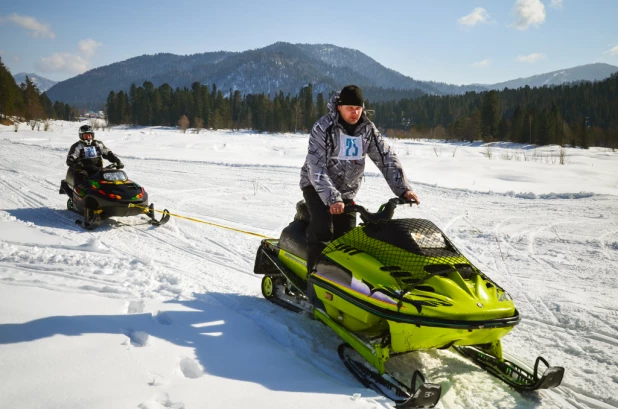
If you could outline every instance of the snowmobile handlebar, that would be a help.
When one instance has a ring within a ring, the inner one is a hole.
[[[76,170],[81,170],[86,168],[95,171],[107,170],[118,169],[122,169],[118,167],[118,163],[111,163],[104,167],[98,167],[94,165],[90,165],[84,166],[83,162],[78,160],[79,161],[75,161],[74,165],[73,165]]]
[[[418,203],[415,201],[410,201],[397,197],[391,199],[387,202],[381,205],[378,211],[374,213],[368,211],[365,207],[354,204],[345,206],[344,213],[348,214],[351,213],[359,213],[359,214],[364,223],[377,223],[383,221],[391,220],[393,216],[396,206],[402,204],[411,204]]]

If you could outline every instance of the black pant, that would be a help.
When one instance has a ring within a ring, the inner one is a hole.
[[[83,169],[76,170],[74,169],[70,169],[73,173],[73,185],[82,189],[86,188],[90,186],[90,179],[95,172],[89,172]]]
[[[340,237],[351,230],[356,227],[356,213],[335,215],[330,214],[330,206],[324,204],[320,197],[314,188],[310,186],[302,189],[304,198],[310,215],[310,221],[307,230],[307,242],[308,246],[307,257],[307,270],[310,274],[316,267],[322,251],[325,247],[324,243]],[[344,204],[350,204],[353,200],[344,200]]]

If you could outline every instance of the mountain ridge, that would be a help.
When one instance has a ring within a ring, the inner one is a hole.
[[[549,86],[581,81],[596,81],[608,78],[613,74],[618,72],[618,67],[605,63],[592,63],[535,75],[511,80],[493,84],[482,84],[487,88],[499,90],[506,88],[518,88],[526,86],[535,87]]]
[[[25,82],[26,75],[32,80],[39,90],[41,92],[45,92],[53,86],[58,83],[58,81],[54,81],[44,77],[35,73],[29,73],[22,72],[12,75],[18,85]]]
[[[569,69],[493,84],[452,85],[440,82],[418,80],[388,68],[360,51],[330,44],[295,44],[284,42],[277,42],[265,47],[239,52],[220,51],[183,55],[164,53],[139,56],[93,69],[77,76],[58,83],[48,90],[48,98],[83,107],[102,107],[110,91],[128,91],[132,84],[141,85],[147,80],[157,87],[167,82],[172,88],[190,87],[195,81],[208,86],[213,84],[225,92],[238,90],[245,94],[265,93],[272,96],[282,90],[284,94],[295,94],[308,83],[312,83],[314,94],[321,92],[326,94],[347,84],[354,83],[367,90],[365,97],[372,101],[400,98],[404,95],[412,98],[423,94],[438,95],[461,94],[471,91],[481,92],[491,89],[525,86],[526,80],[534,84],[543,82],[553,84],[547,75],[552,74],[557,84],[561,80],[571,82],[590,78],[601,79],[610,76],[612,70],[618,71],[618,67],[599,63],[602,67],[591,68],[592,74],[586,73],[586,65],[573,68],[574,74],[569,76]]]

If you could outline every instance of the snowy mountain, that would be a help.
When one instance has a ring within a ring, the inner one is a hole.
[[[540,87],[580,81],[600,81],[610,77],[614,73],[618,72],[618,67],[603,63],[597,63],[593,64],[589,64],[567,69],[537,75],[525,78],[521,78],[500,83],[498,83],[484,86],[490,89],[501,90],[505,88],[515,89],[527,86],[534,87]]]
[[[302,314],[295,314],[264,300],[253,266],[260,239],[237,230],[277,237],[294,216],[296,202],[302,198],[298,175],[307,151],[307,135],[216,131],[184,134],[173,128],[119,126],[95,134],[126,163],[125,172],[148,191],[150,201],[174,214],[169,223],[156,229],[147,223],[147,217],[113,218],[94,231],[85,231],[73,223],[77,216],[66,209],[66,196],[57,194],[69,145],[76,141],[79,123],[53,121],[49,133],[0,125],[0,290],[0,408],[176,409],[209,408],[303,409],[324,408],[355,409],[392,408],[394,404],[359,384],[338,358],[337,346],[343,341],[326,326]],[[558,164],[559,147],[536,147],[516,144],[447,143],[417,140],[390,140],[420,198],[421,206],[397,208],[395,218],[427,218],[440,227],[474,264],[509,292],[523,319],[503,340],[505,353],[513,360],[531,365],[538,354],[567,369],[561,387],[527,394],[515,391],[450,350],[418,351],[396,358],[402,379],[409,379],[414,368],[420,368],[431,381],[442,385],[443,395],[437,409],[609,409],[618,407],[618,329],[615,324],[618,308],[618,199],[618,153],[605,149],[566,149],[566,165]],[[376,167],[369,161],[357,202],[373,210],[393,195]],[[235,228],[231,230],[203,222]]]
[[[145,81],[151,81],[156,88],[166,82],[174,87],[190,87],[194,81],[209,85],[214,83],[221,90],[240,90],[244,93],[278,93],[280,89],[285,93],[295,94],[308,83],[312,83],[314,92],[329,92],[350,83],[355,83],[365,88],[367,98],[377,100],[373,96],[382,95],[384,90],[408,91],[405,95],[411,97],[427,93],[436,94],[444,93],[429,82],[418,81],[387,68],[359,51],[326,44],[294,44],[279,42],[266,47],[239,53],[225,52],[207,53],[184,56],[169,54],[145,55],[91,70],[78,76],[59,83],[49,91],[49,98],[77,105],[102,105],[111,91],[128,90],[132,83],[140,85]],[[451,93],[462,92],[466,87],[451,86]],[[485,89],[481,87],[472,87],[476,90]],[[445,84],[442,88],[449,89]]]
[[[263,48],[241,52],[230,52],[222,51],[182,56],[171,54],[145,55],[91,70],[57,84],[47,91],[49,98],[85,108],[98,109],[102,108],[110,91],[128,91],[132,84],[141,85],[146,81],[151,81],[156,88],[166,82],[174,88],[190,87],[195,82],[209,85],[215,84],[227,93],[231,90],[240,90],[243,94],[256,93],[266,93],[272,95],[281,91],[295,95],[305,85],[312,82],[314,93],[328,93],[350,83],[359,84],[365,91],[365,97],[372,101],[376,101],[415,97],[425,94],[441,95],[460,94],[470,91],[482,92],[491,89],[516,88],[526,86],[537,87],[584,80],[590,81],[603,79],[618,71],[618,67],[605,64],[592,64],[491,85],[475,84],[460,86],[438,82],[416,80],[386,67],[360,51],[328,44],[294,44],[279,42]]]
[[[14,75],[13,76],[15,80],[18,85],[25,82],[26,75],[35,82],[34,83],[41,92],[45,92],[53,86],[59,82],[57,82],[46,78],[34,73],[26,73],[22,72]]]

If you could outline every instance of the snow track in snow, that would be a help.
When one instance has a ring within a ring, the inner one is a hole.
[[[491,376],[449,351],[418,352],[388,364],[400,367],[403,378],[409,365],[421,366],[430,381],[446,383],[440,408],[618,408],[618,381],[614,372],[618,364],[618,285],[616,270],[618,263],[618,204],[613,196],[596,195],[575,200],[524,199],[421,185],[416,189],[423,200],[420,207],[399,207],[395,217],[421,217],[433,220],[476,265],[512,295],[523,318],[522,323],[504,338],[504,350],[531,365],[538,354],[567,369],[563,385],[555,390],[523,395],[494,380]],[[253,260],[260,240],[256,237],[176,218],[160,228],[149,225],[145,216],[117,218],[104,222],[97,231],[85,231],[74,225],[75,214],[65,210],[66,196],[58,194],[60,180],[65,176],[63,167],[48,165],[64,163],[64,151],[0,141],[3,157],[0,173],[0,226],[31,230],[33,239],[28,243],[12,240],[10,234],[0,232],[0,283],[44,288],[62,292],[89,293],[127,301],[127,314],[143,314],[149,301],[192,301],[219,305],[250,320],[285,351],[301,359],[324,375],[352,388],[356,383],[337,358],[336,347],[341,341],[326,327],[303,316],[287,312],[260,298],[260,277],[253,274]],[[276,237],[293,218],[296,202],[303,197],[298,187],[299,169],[283,166],[243,166],[150,159],[128,159],[126,173],[143,186],[158,209]],[[372,210],[392,196],[381,177],[367,177],[357,201]],[[209,369],[197,357],[178,357],[178,371],[191,380],[202,376]],[[158,338],[138,327],[125,329],[128,345],[145,350]],[[172,332],[177,325],[174,314],[157,310],[151,312],[155,324]],[[159,395],[139,407],[185,407],[167,395]],[[375,399],[375,405],[388,406],[368,390],[364,395]],[[165,377],[152,375],[152,383],[165,384]]]

